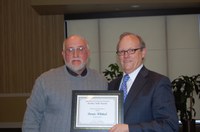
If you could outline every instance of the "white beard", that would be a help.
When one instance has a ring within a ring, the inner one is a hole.
[[[66,66],[72,70],[72,71],[77,72],[80,70],[81,70],[86,66],[88,59],[87,61],[83,63],[83,60],[80,58],[74,58],[76,59],[71,59],[69,63],[68,63],[65,61]],[[73,60],[77,60],[81,61],[81,65],[77,66],[72,65],[72,61],[75,61]]]

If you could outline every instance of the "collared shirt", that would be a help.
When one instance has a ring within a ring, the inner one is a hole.
[[[73,76],[85,76],[87,73],[87,68],[84,69],[84,70],[80,75],[76,73],[70,69],[66,66],[67,71]]]
[[[127,81],[127,94],[130,90],[132,85],[135,80],[136,77],[143,66],[143,64],[139,66],[136,70],[129,74],[130,79]],[[121,83],[119,89],[121,86],[123,78],[121,81]],[[125,74],[127,73],[123,73],[123,77]]]

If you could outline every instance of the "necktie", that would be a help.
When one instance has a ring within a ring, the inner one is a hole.
[[[124,94],[124,103],[127,95],[127,82],[129,79],[130,78],[128,74],[127,74],[123,77],[123,81],[122,84],[120,88],[120,90],[122,90]]]

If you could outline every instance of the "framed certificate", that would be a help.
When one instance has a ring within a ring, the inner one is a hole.
[[[74,90],[76,91],[72,91],[72,101],[71,122],[71,130],[70,132],[98,132],[107,132],[109,128],[116,124],[123,123],[123,95],[121,91],[98,91]]]

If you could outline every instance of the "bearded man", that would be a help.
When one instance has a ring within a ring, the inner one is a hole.
[[[62,55],[66,65],[56,68],[52,69],[46,72],[39,76],[35,82],[31,95],[27,101],[27,106],[23,121],[22,130],[24,132],[70,132],[71,120],[72,90],[107,90],[107,82],[105,78],[96,71],[92,69],[87,66],[89,55],[90,57],[90,52],[87,40],[79,35],[72,35],[65,39],[63,43],[63,48]]]

